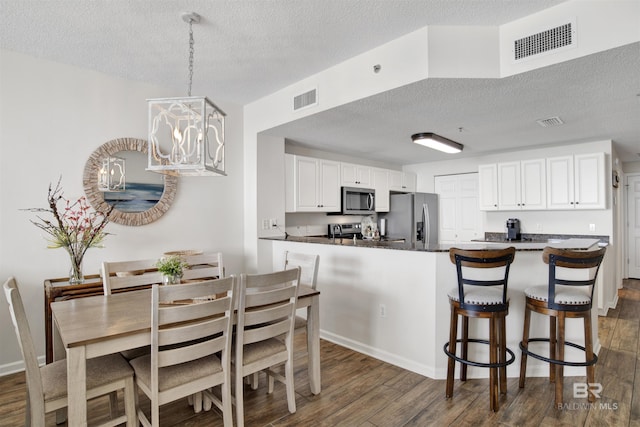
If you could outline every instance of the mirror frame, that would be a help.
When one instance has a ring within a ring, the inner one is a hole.
[[[103,192],[98,190],[98,177],[99,171],[102,166],[102,158],[113,156],[120,151],[134,151],[141,152],[146,156],[148,152],[148,145],[146,140],[135,138],[118,138],[107,142],[102,145],[91,154],[85,165],[83,177],[83,183],[84,191],[90,203],[97,211],[106,212],[111,206],[104,201]],[[123,212],[115,208],[110,215],[109,220],[118,224],[130,226],[140,226],[156,221],[170,208],[176,193],[178,180],[176,176],[162,175],[164,179],[164,189],[160,200],[151,208],[142,212]]]

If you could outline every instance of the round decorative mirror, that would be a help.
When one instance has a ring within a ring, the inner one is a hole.
[[[85,193],[92,206],[98,211],[105,212],[110,206],[116,204],[109,220],[115,223],[131,226],[138,226],[150,223],[160,218],[169,208],[174,198],[177,187],[177,177],[145,171],[147,159],[147,141],[135,138],[119,138],[107,142],[94,151],[86,162],[83,177],[83,185]],[[103,164],[103,160],[111,157],[117,157],[126,160],[126,182],[124,191],[112,192],[99,191],[99,177]]]

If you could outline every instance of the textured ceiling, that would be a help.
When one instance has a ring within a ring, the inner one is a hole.
[[[1,47],[64,63],[85,67],[128,79],[149,82],[187,92],[188,26],[181,18],[182,12],[193,11],[202,16],[201,24],[194,25],[195,57],[193,93],[205,93],[211,98],[245,104],[389,41],[428,25],[496,25],[512,21],[562,2],[558,0],[243,0],[121,0],[99,1],[75,0],[0,0],[0,39]]]
[[[0,0],[0,47],[59,62],[96,70],[110,75],[165,86],[187,94],[188,26],[179,18],[182,12],[195,11],[203,17],[201,24],[194,26],[195,54],[193,94],[205,94],[214,100],[245,104],[405,34],[428,25],[500,25],[559,4],[562,0],[141,0],[88,1],[84,0]],[[640,45],[636,44],[504,79],[431,79],[331,110],[272,130],[272,134],[283,136],[295,142],[325,150],[343,152],[385,162],[401,164],[440,160],[442,155],[410,144],[408,136],[417,131],[435,131],[465,144],[464,156],[540,145],[612,138],[624,160],[639,160],[640,144],[640,59]],[[568,123],[562,127],[543,129],[534,120],[557,115]]]

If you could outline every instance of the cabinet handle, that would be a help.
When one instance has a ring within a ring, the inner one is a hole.
[[[497,208],[498,205],[497,204],[493,204],[495,205],[493,206]]]
[[[579,201],[576,201],[575,203],[576,205],[579,204]]]
[[[569,203],[573,205],[574,203],[575,202],[571,202]]]

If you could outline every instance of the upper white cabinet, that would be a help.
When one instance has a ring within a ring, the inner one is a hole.
[[[497,164],[487,164],[485,165],[479,165],[478,169],[479,189],[479,209],[486,211],[498,209],[498,171]]]
[[[333,161],[286,154],[286,212],[340,212],[340,163]]]
[[[541,210],[546,208],[546,186],[545,159],[530,160],[502,163],[497,163],[497,182],[498,210]]]
[[[372,188],[372,168],[367,166],[345,163],[341,163],[341,178],[342,186],[347,186],[365,188]]]
[[[391,191],[404,192],[410,193],[416,191],[417,183],[417,177],[415,173],[390,170],[389,173],[389,188]]]
[[[593,153],[551,158],[547,158],[547,209],[606,209],[606,202],[605,157],[604,153]]]
[[[389,171],[385,169],[372,168],[371,172],[373,188],[375,189],[375,212],[389,212]]]

